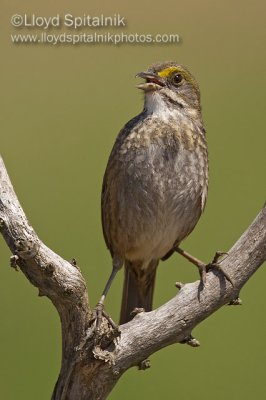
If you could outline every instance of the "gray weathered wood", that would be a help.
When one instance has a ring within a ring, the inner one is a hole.
[[[103,350],[98,347],[94,348],[93,335],[93,316],[89,305],[86,284],[79,268],[73,263],[67,262],[43,244],[30,225],[19,203],[7,173],[2,159],[0,159],[0,230],[12,253],[11,262],[14,267],[18,266],[32,284],[39,288],[40,295],[45,295],[52,301],[60,316],[62,327],[62,364],[60,374],[53,395],[53,400],[81,400],[85,399],[100,400],[105,399],[123,373],[129,368],[138,364],[152,354],[165,346],[186,340],[192,345],[197,345],[196,341],[191,341],[190,336],[194,327],[222,306],[237,297],[240,290],[250,277],[266,259],[266,206],[258,215],[254,221],[229,252],[228,256],[220,264],[234,282],[234,287],[218,272],[208,272],[204,289],[200,288],[199,281],[184,285],[176,296],[165,304],[152,312],[139,314],[130,322],[120,327],[121,337]],[[106,321],[103,328],[107,327]]]

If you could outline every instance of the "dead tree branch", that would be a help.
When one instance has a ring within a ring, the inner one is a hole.
[[[92,314],[89,304],[85,280],[75,262],[71,263],[66,261],[43,244],[28,222],[16,196],[2,160],[0,158],[0,230],[13,255],[11,259],[11,266],[20,268],[30,282],[39,289],[39,294],[46,296],[52,301],[60,316],[62,327],[62,364],[60,374],[52,398],[58,400],[105,399],[121,376],[128,368],[137,365],[159,349],[174,343],[185,341],[192,345],[198,344],[190,338],[194,327],[225,304],[235,299],[246,282],[266,259],[266,206],[258,215],[254,221],[231,249],[228,256],[221,262],[221,266],[230,276],[234,283],[234,287],[218,272],[208,272],[204,289],[200,288],[199,281],[184,285],[176,296],[168,302],[152,312],[139,314],[130,322],[120,327],[121,337],[102,351],[99,347],[93,350],[93,333]]]

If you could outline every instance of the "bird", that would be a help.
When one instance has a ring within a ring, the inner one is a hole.
[[[121,325],[133,319],[133,309],[140,309],[147,312],[152,310],[152,304],[156,273],[159,262],[168,258],[178,249],[180,244],[194,229],[205,207],[208,190],[208,153],[206,135],[202,117],[199,85],[187,68],[173,61],[154,63],[144,72],[140,72],[136,76],[145,80],[136,87],[144,93],[144,108],[138,115],[125,124],[117,136],[108,161],[103,180],[101,201],[103,234],[112,258],[112,271],[97,307],[98,319],[97,323],[98,329],[102,318],[105,297],[117,272],[124,266],[124,279],[120,320]]]

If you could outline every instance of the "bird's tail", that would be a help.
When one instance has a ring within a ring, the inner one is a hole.
[[[142,265],[138,263],[131,262],[126,260],[125,265],[125,270],[123,292],[121,309],[120,318],[120,324],[126,323],[133,318],[131,312],[136,308],[143,308],[147,312],[152,310],[152,303],[156,272],[158,260],[152,260],[146,268],[142,269]]]

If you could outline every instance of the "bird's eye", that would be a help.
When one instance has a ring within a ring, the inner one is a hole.
[[[175,73],[172,78],[172,80],[173,84],[177,85],[181,83],[179,82],[181,82],[183,78],[181,74],[179,73]]]

